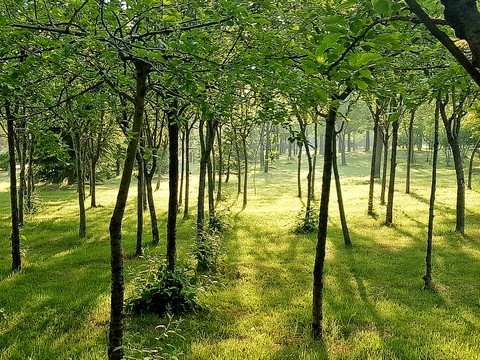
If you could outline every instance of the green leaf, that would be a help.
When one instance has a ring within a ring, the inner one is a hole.
[[[372,0],[372,4],[375,11],[383,15],[387,16],[391,14],[391,5],[390,0]]]

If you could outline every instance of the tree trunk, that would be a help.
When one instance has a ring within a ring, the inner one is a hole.
[[[187,123],[186,127],[185,140],[185,194],[184,211],[183,218],[186,219],[189,217],[189,194],[190,172],[190,134],[191,128],[189,128]]]
[[[377,141],[376,147],[374,144],[374,147],[376,151],[376,155],[375,159],[376,159],[374,170],[375,170],[374,175],[375,178],[380,178],[381,171],[382,150],[383,144],[380,127],[378,127],[377,130],[378,134],[374,134],[374,141]]]
[[[365,147],[365,151],[370,151],[370,132],[368,131],[366,131]]]
[[[90,164],[90,187],[91,207],[93,208],[97,207],[96,202],[96,160],[92,155],[92,158]]]
[[[438,139],[439,127],[439,118],[440,96],[439,92],[436,103],[435,118],[435,122],[433,158],[432,173],[431,191],[429,209],[429,217],[428,226],[427,241],[426,264],[426,272],[423,278],[425,285],[424,284],[425,289],[432,289],[432,260],[431,262],[432,252],[433,229],[434,223],[434,211],[435,205],[436,185],[437,163],[438,156],[439,138]]]
[[[347,137],[347,151],[350,152],[351,152],[351,132],[348,132]]]
[[[223,155],[222,146],[221,131],[221,127],[218,127],[217,132],[218,153],[218,159],[219,163],[218,170],[218,183],[217,194],[216,198],[217,202],[221,201],[222,195],[222,183],[223,163]]]
[[[374,117],[374,137],[372,153],[370,175],[369,185],[368,206],[367,215],[373,215],[373,204],[374,194],[375,172],[375,165],[377,162],[376,158],[377,156],[377,150],[376,148],[378,144],[379,130],[378,132],[379,125],[379,121],[378,117]]]
[[[212,155],[208,158],[207,167],[207,171],[208,181],[207,183],[208,197],[209,219],[212,219],[215,215],[214,191],[214,186],[215,178],[212,165],[212,157],[213,153],[210,154]]]
[[[440,109],[441,116],[446,130],[447,138],[449,144],[452,152],[456,174],[457,186],[456,213],[456,227],[455,231],[464,235],[465,221],[465,185],[461,151],[460,151],[458,135],[459,135],[460,123],[460,118],[455,118],[458,114],[453,113],[452,117],[448,119],[445,112],[445,108],[446,104],[441,104]],[[454,128],[452,131],[452,120],[454,123]]]
[[[311,187],[311,194],[312,200],[315,199],[315,186],[316,172],[316,168],[318,153],[318,122],[315,122],[314,127],[314,149],[313,162],[312,166],[313,166],[312,172]]]
[[[476,143],[470,157],[469,163],[468,178],[468,185],[467,183],[468,189],[472,189],[472,180],[473,166],[473,162],[475,154],[480,146],[480,138],[479,138]]]
[[[26,160],[27,146],[25,132],[25,125],[23,122],[22,126],[21,133],[18,137],[17,143],[18,151],[18,157],[20,164],[19,180],[18,195],[18,199],[19,225],[21,228],[24,224],[25,195],[26,189],[26,181],[25,174]]]
[[[236,129],[234,126],[234,137],[236,153],[237,161],[237,194],[240,194],[241,192],[241,163],[240,150],[238,144],[238,138]]]
[[[18,208],[17,189],[16,169],[15,152],[15,128],[14,126],[15,118],[10,109],[10,104],[5,105],[7,120],[7,133],[8,143],[9,165],[11,213],[11,221],[12,231],[11,235],[12,253],[12,271],[17,271],[21,269],[20,239],[19,230]]]
[[[134,164],[136,155],[139,136],[142,126],[145,101],[147,76],[150,66],[142,61],[137,60],[135,63],[136,71],[136,85],[133,122],[131,131],[134,135],[130,139],[127,150],[124,167],[115,206],[109,227],[111,251],[111,305],[108,356],[109,360],[118,360],[123,359],[124,355],[123,340],[123,313],[124,291],[123,262],[123,258],[121,228]]]
[[[386,222],[385,222],[387,226],[391,225],[393,220],[393,206],[394,190],[395,182],[396,160],[396,154],[397,150],[398,136],[399,120],[395,120],[392,125],[392,147],[391,162],[389,183],[388,196],[388,200],[386,214]]]
[[[34,192],[35,182],[34,184],[33,164],[34,140],[34,136],[32,133],[28,142],[29,143],[28,150],[28,160],[27,183],[27,209],[30,211],[32,208],[32,197]]]
[[[148,206],[150,215],[152,235],[152,245],[158,245],[159,241],[159,233],[155,205],[153,195],[152,181],[154,173],[156,169],[156,162],[154,159],[154,165],[150,174],[147,172],[145,164],[144,167],[145,171],[146,193],[148,202]],[[156,157],[156,149],[154,155]]]
[[[339,139],[341,142],[341,158],[342,166],[345,166],[346,164],[346,151],[345,153],[346,147],[346,143],[345,145],[346,140],[345,131],[342,131],[342,132]]]
[[[314,339],[321,339],[322,335],[323,305],[323,272],[325,260],[327,232],[329,199],[330,195],[332,166],[333,158],[333,146],[337,106],[335,101],[330,107],[326,121],[325,148],[325,154],[323,172],[323,176],[319,215],[319,226],[314,266],[313,275],[313,295],[312,318],[312,335]]]
[[[344,238],[344,242],[347,247],[352,245],[347,224],[343,201],[342,191],[341,190],[341,186],[337,161],[336,150],[335,147],[332,151],[333,155],[332,163],[335,181],[338,204],[343,236]],[[337,141],[333,141],[333,145],[334,147]]]
[[[301,177],[301,162],[302,148],[302,144],[298,144],[299,151],[298,152],[297,172],[297,186],[298,192],[297,196],[300,198],[302,198],[302,194]]]
[[[243,200],[243,204],[242,209],[245,209],[247,205],[247,187],[248,175],[247,177],[248,171],[248,157],[246,141],[247,134],[243,134],[241,135],[242,139],[243,148],[244,160],[244,173]]]
[[[411,168],[411,164],[413,161],[413,126],[415,114],[416,109],[412,109],[411,114],[408,131],[408,151],[407,155],[406,176],[406,188],[405,193],[408,194],[410,193],[410,186]]]
[[[85,194],[84,179],[82,157],[81,141],[79,132],[72,130],[72,134],[71,134],[74,146],[75,154],[76,165],[77,183],[77,188],[79,208],[79,237],[83,239],[86,235],[86,223],[85,200]]]
[[[173,272],[175,270],[176,258],[176,224],[177,220],[178,194],[178,151],[179,129],[177,119],[174,119],[172,113],[168,115],[169,125],[168,124],[169,139],[169,200],[167,226],[167,269]],[[172,111],[178,111],[175,107]]]
[[[389,137],[387,124],[385,127],[385,131],[383,133],[383,145],[384,149],[383,158],[382,181],[381,187],[380,202],[381,206],[385,205],[386,182],[387,173],[388,157],[388,143]]]
[[[182,134],[181,149],[181,164],[180,181],[180,185],[178,193],[179,193],[178,206],[179,213],[182,205],[183,199],[183,185],[184,181],[185,165],[185,129]]]
[[[144,162],[139,150],[136,155],[137,159],[138,172],[137,185],[137,226],[136,249],[135,256],[141,256],[143,253],[143,214],[144,210],[143,206],[144,192]]]
[[[264,169],[264,173],[268,173],[269,171],[270,156],[271,148],[271,135],[270,137],[271,131],[271,126],[273,126],[269,123],[267,123],[265,136],[266,138],[265,154]]]
[[[206,180],[207,166],[214,140],[215,131],[217,124],[217,120],[211,120],[207,125],[206,137],[204,133],[204,120],[200,120],[199,131],[201,150],[200,169],[199,180],[197,210],[197,234],[199,238],[203,238],[204,222],[205,216],[204,212],[205,202],[205,192]]]
[[[265,136],[264,131],[265,133],[265,123],[262,123],[262,125],[261,130],[259,138],[260,144],[260,166],[262,169],[265,165],[265,142],[264,140]]]

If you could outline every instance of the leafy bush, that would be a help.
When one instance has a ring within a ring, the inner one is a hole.
[[[297,217],[297,220],[293,232],[296,234],[304,234],[311,233],[318,230],[318,215],[316,211],[312,207],[306,214],[306,210],[302,210]]]
[[[149,269],[145,279],[136,278],[144,283],[141,285],[138,293],[127,300],[127,308],[135,314],[154,313],[163,316],[167,314],[179,315],[197,308],[197,295],[199,288],[195,270],[180,268],[173,272],[167,269],[165,261],[163,261],[160,266],[155,269]]]
[[[204,272],[208,271],[212,272],[216,272],[223,261],[223,257],[224,251],[223,242],[220,235],[218,231],[214,230],[210,230],[203,233],[201,237],[197,237],[193,251],[193,256],[197,262],[197,270]]]

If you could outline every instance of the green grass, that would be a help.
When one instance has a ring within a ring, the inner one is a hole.
[[[125,343],[128,355],[139,360],[146,357],[192,359],[480,359],[480,209],[480,185],[477,171],[473,190],[467,190],[466,236],[454,234],[455,208],[455,178],[453,168],[440,167],[439,173],[433,259],[434,292],[423,291],[423,281],[431,165],[425,163],[425,153],[418,153],[412,172],[412,195],[404,195],[405,160],[399,159],[397,189],[394,202],[394,227],[383,227],[385,209],[375,202],[376,218],[366,216],[369,164],[369,154],[357,152],[347,155],[348,166],[340,166],[348,222],[354,247],[350,250],[343,245],[336,198],[332,191],[325,274],[324,343],[315,343],[310,338],[312,279],[316,235],[295,235],[291,232],[303,204],[296,196],[296,164],[283,159],[273,165],[269,174],[258,171],[249,175],[249,205],[241,212],[241,198],[237,203],[235,176],[225,188],[226,198],[218,207],[229,210],[229,226],[225,234],[226,259],[221,276],[222,285],[215,293],[201,295],[202,310],[181,318],[161,319],[155,316],[127,317]],[[22,229],[23,271],[10,275],[9,206],[7,174],[0,173],[0,343],[0,359],[105,359],[109,316],[109,255],[108,224],[116,194],[116,180],[98,187],[98,202],[102,207],[87,210],[87,238],[79,241],[75,189],[44,186],[38,189],[40,205],[36,214],[28,216],[26,227]],[[132,280],[140,271],[146,259],[134,259],[136,229],[135,189],[132,188],[124,224],[124,247],[126,262],[127,294],[132,292]],[[145,234],[146,258],[161,257],[165,252],[165,229],[168,185],[164,182],[160,191],[155,194],[162,238],[160,246],[151,248],[147,225]],[[186,262],[192,241],[194,220],[179,220],[179,262]],[[317,172],[317,196],[321,183],[321,163]],[[155,329],[158,324],[166,325],[171,332]]]

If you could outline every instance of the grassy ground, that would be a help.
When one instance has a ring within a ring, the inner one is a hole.
[[[235,177],[226,188],[226,199],[218,206],[228,212],[229,227],[225,234],[226,261],[223,267],[222,286],[215,292],[201,297],[203,310],[182,318],[160,319],[156,316],[128,317],[126,324],[125,346],[131,358],[234,359],[480,359],[480,209],[479,181],[467,193],[466,236],[453,234],[455,215],[455,180],[453,168],[440,168],[433,257],[435,293],[422,290],[426,241],[430,172],[424,153],[419,153],[412,171],[412,195],[404,195],[404,160],[399,161],[393,227],[383,227],[384,208],[376,204],[377,217],[366,217],[369,159],[367,154],[358,152],[347,155],[348,165],[340,167],[348,220],[354,247],[348,250],[343,244],[335,197],[332,192],[327,253],[325,299],[325,336],[322,344],[312,342],[308,334],[311,320],[312,274],[316,235],[294,235],[291,230],[303,203],[296,196],[296,164],[283,159],[276,163],[269,174],[259,172],[250,174],[249,206],[243,211],[235,198]],[[105,359],[108,327],[109,287],[109,256],[108,223],[116,193],[116,181],[99,186],[98,193],[100,208],[87,210],[88,232],[86,240],[78,240],[76,198],[74,189],[43,186],[38,189],[39,207],[36,214],[29,216],[22,232],[23,271],[10,275],[9,208],[7,175],[2,172],[0,182],[0,359]],[[167,201],[166,182],[160,191],[155,193],[162,237],[161,245],[155,248],[147,246],[145,259],[134,259],[135,241],[135,190],[132,189],[124,225],[124,244],[126,259],[127,292],[132,293],[131,282],[147,260],[162,256],[165,251],[164,239]],[[179,262],[186,260],[193,233],[193,220],[179,220]],[[165,325],[170,333],[154,328],[160,324]],[[317,171],[317,189],[320,185],[321,171]],[[147,225],[146,244],[150,241]]]

